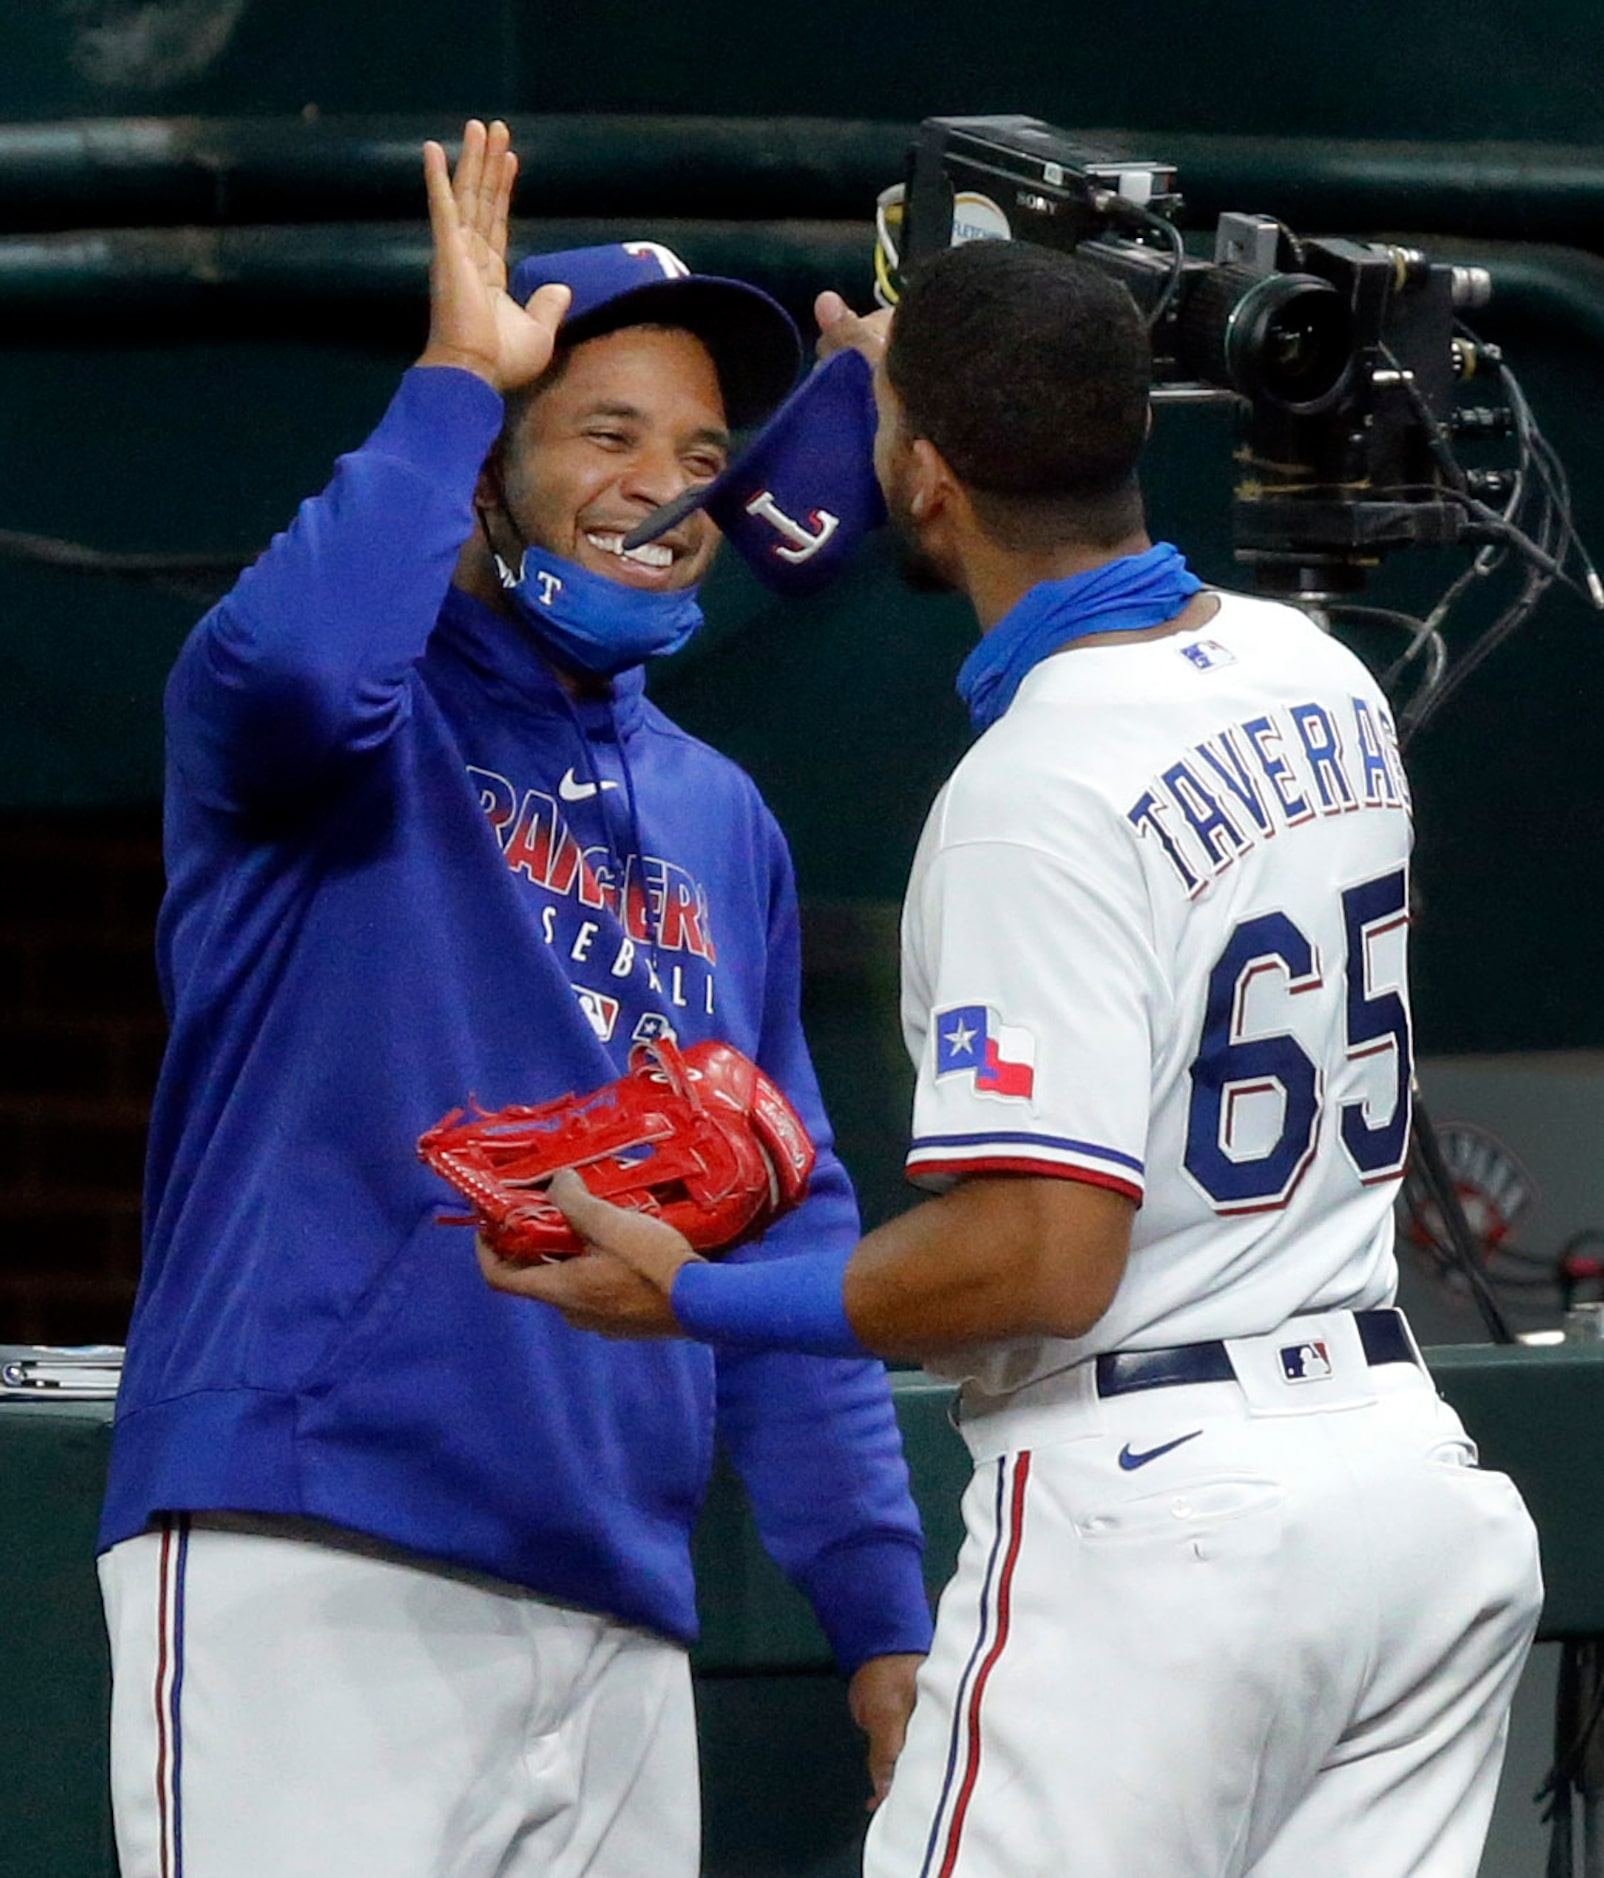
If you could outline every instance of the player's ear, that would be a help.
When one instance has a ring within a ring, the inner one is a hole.
[[[961,487],[942,454],[928,438],[918,438],[912,443],[909,454],[910,468],[907,484],[907,506],[914,520],[928,522],[950,505],[953,496]]]
[[[505,467],[505,432],[495,440],[481,467],[474,490],[474,508],[481,511],[487,508],[499,510],[505,507],[504,481]]]

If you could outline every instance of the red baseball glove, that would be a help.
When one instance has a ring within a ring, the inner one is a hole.
[[[663,1218],[703,1253],[725,1250],[760,1233],[804,1198],[816,1154],[805,1126],[781,1092],[753,1063],[727,1043],[707,1040],[682,1053],[672,1041],[662,1038],[635,1046],[627,1074],[584,1097],[570,1095],[538,1106],[513,1106],[468,1117],[455,1109],[418,1140],[418,1156],[468,1198],[474,1213],[453,1223],[474,1223],[503,1259],[533,1263],[580,1254],[584,1247],[543,1189],[556,1171],[571,1166],[598,1197]]]

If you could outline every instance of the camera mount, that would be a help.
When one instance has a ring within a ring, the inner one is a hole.
[[[1091,144],[1032,117],[986,116],[926,119],[909,151],[906,181],[882,194],[877,220],[877,297],[894,305],[904,274],[929,255],[971,239],[1017,239],[1076,253],[1123,283],[1142,312],[1152,340],[1156,404],[1231,400],[1239,413],[1232,515],[1233,549],[1260,591],[1292,600],[1325,621],[1345,615],[1404,629],[1410,641],[1385,679],[1419,678],[1399,720],[1406,741],[1559,579],[1604,611],[1604,588],[1574,531],[1565,475],[1500,352],[1465,329],[1462,316],[1488,303],[1492,284],[1485,269],[1436,263],[1417,249],[1336,237],[1302,238],[1273,216],[1232,212],[1219,217],[1209,258],[1189,252],[1179,228],[1184,209],[1174,165],[1110,144]],[[1474,561],[1423,620],[1352,601],[1388,553],[1417,545],[1471,549]],[[1511,552],[1525,565],[1521,594],[1452,668],[1440,627],[1468,584]],[[1466,468],[1457,446],[1514,440],[1514,464]]]

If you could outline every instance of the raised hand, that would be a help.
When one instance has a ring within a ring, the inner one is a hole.
[[[856,315],[839,293],[827,289],[816,298],[815,317],[821,331],[816,346],[816,356],[822,361],[838,351],[853,347],[863,352],[873,366],[882,357],[887,343],[893,315],[891,310],[882,309],[867,315]]]
[[[469,120],[454,174],[450,171],[443,146],[433,141],[424,144],[424,168],[433,241],[430,281],[431,332],[419,365],[451,365],[474,372],[498,391],[511,391],[535,379],[551,361],[558,327],[571,299],[566,287],[543,286],[524,309],[509,297],[506,255],[510,201],[518,167],[506,123]]]

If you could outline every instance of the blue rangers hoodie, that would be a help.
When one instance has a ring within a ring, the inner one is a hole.
[[[809,1200],[741,1258],[840,1248],[857,1235],[856,1203],[831,1141],[798,1022],[799,954],[795,893],[784,840],[747,776],[652,707],[636,670],[604,700],[570,700],[523,629],[450,585],[479,468],[501,424],[502,400],[470,373],[414,367],[375,433],[197,628],[180,655],[167,689],[166,891],[157,960],[172,1031],[152,1114],[144,1265],[119,1401],[101,1543],[113,1546],[165,1510],[228,1510],[313,1517],[690,1642],[697,1631],[688,1541],[708,1477],[715,1422],[745,1480],[766,1545],[813,1602],[842,1667],[929,1642],[918,1533],[885,1375],[876,1363],[595,1337],[482,1283],[468,1232],[437,1223],[452,1198],[414,1155],[417,1135],[471,1095],[488,1108],[590,1090],[623,1071],[632,1043],[668,1027],[684,1045],[721,1036],[757,1060],[790,1096],[821,1148]]]

